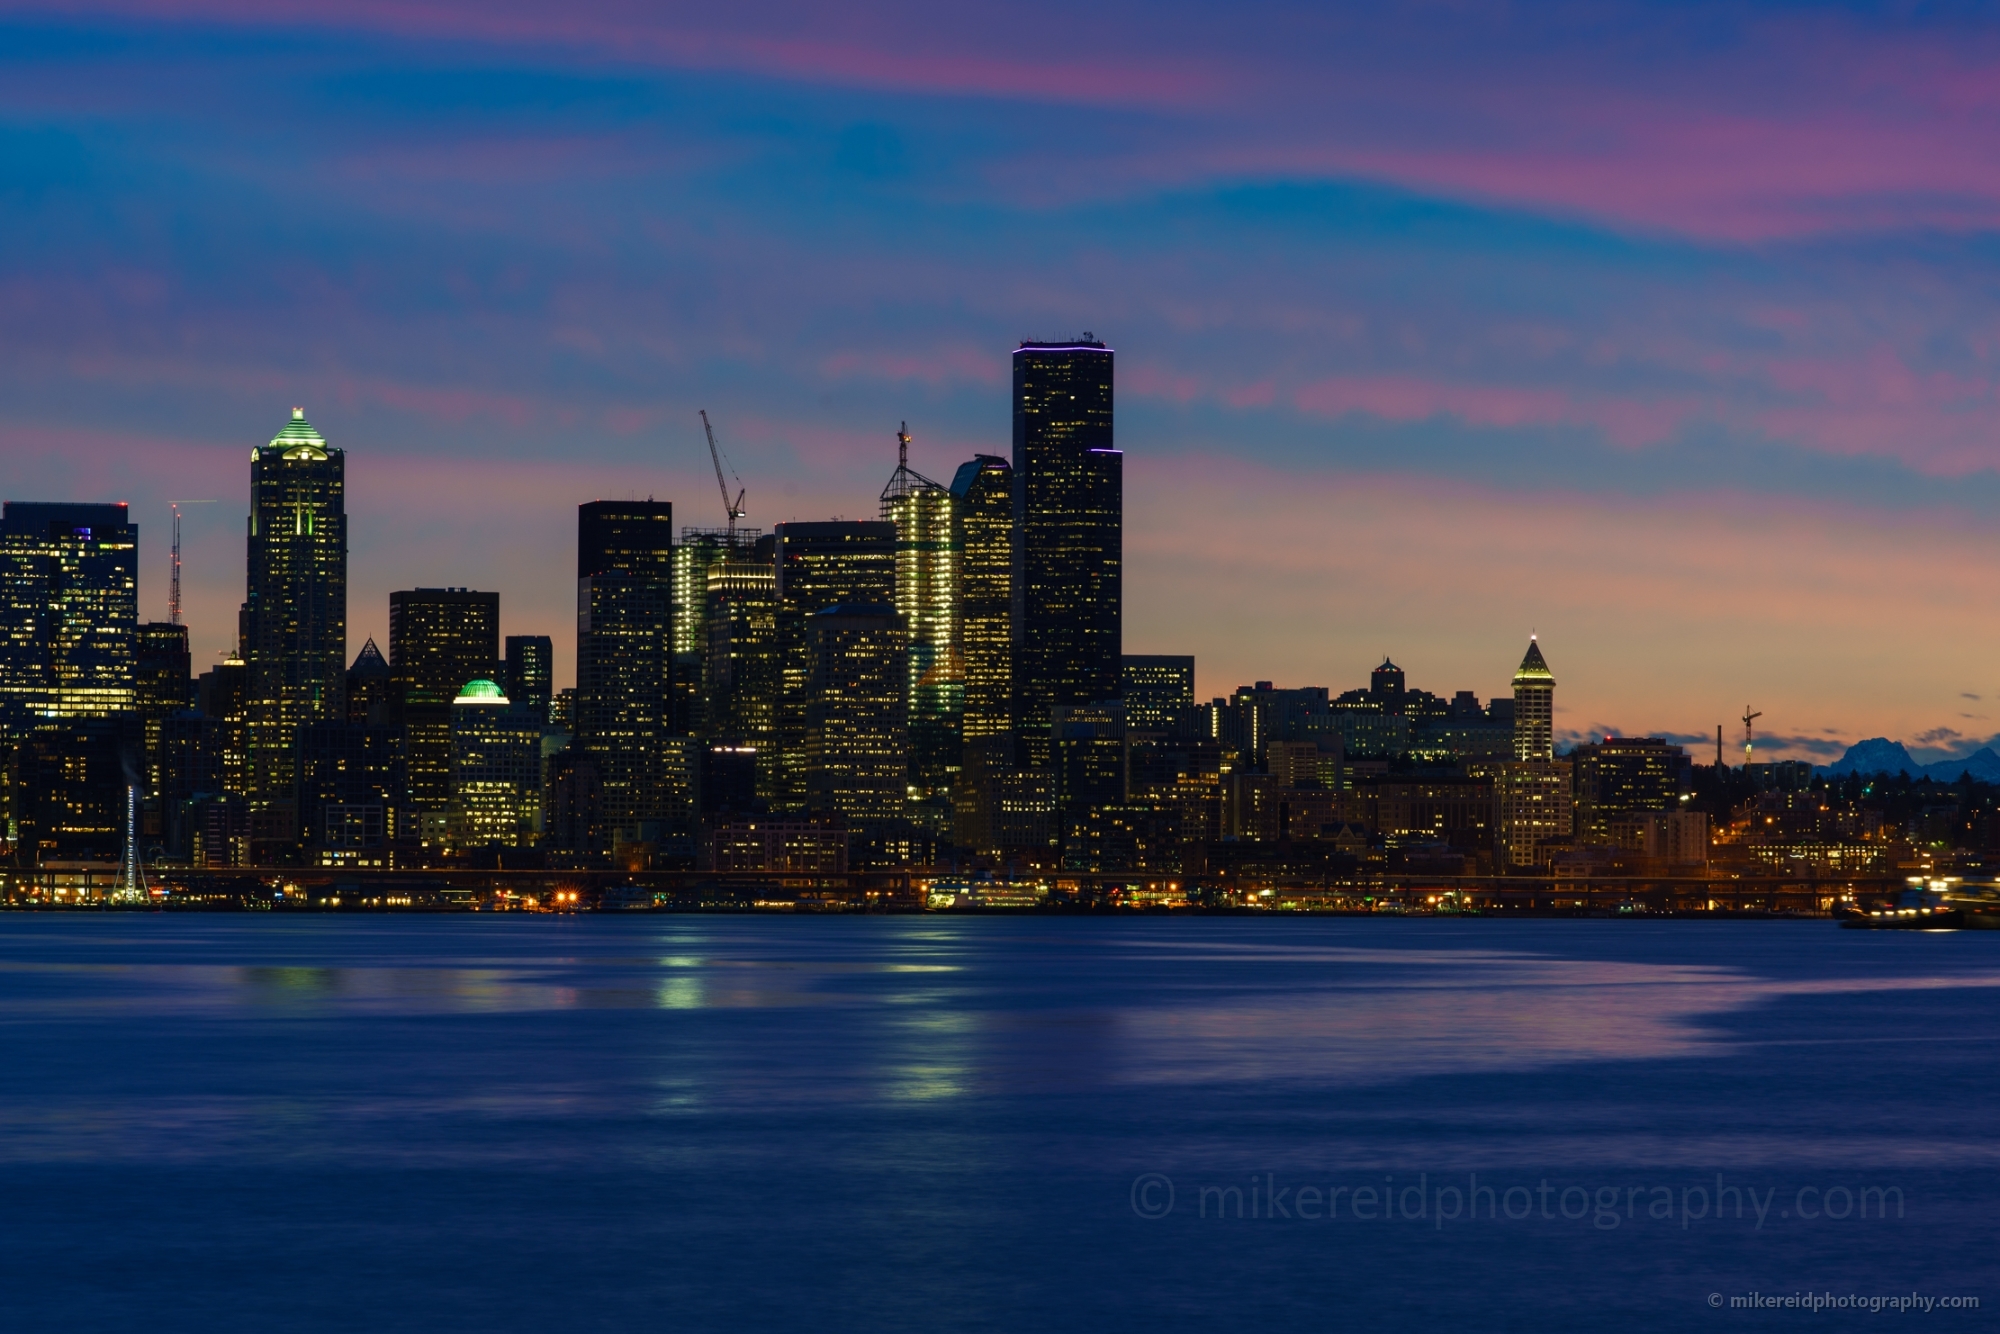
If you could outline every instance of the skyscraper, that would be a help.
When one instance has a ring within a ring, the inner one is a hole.
[[[806,740],[803,765],[808,808],[816,813],[839,814],[863,832],[882,832],[905,816],[908,778],[907,683],[907,634],[902,616],[889,604],[838,604],[820,609],[807,618]]]
[[[673,536],[671,503],[595,501],[579,507],[578,550],[578,671],[573,725],[576,746],[593,759],[601,808],[589,825],[606,846],[581,851],[601,852],[626,843],[657,843],[666,832],[662,824],[691,818],[692,793],[680,789],[665,760],[671,717],[671,682],[673,647]]]
[[[345,683],[347,720],[354,723],[389,723],[395,715],[393,704],[393,672],[371,637],[366,641],[348,670]]]
[[[1012,496],[1012,467],[1005,458],[979,454],[958,467],[951,486],[959,556],[959,636],[964,683],[961,731],[965,739],[1011,736]]]
[[[1553,758],[1553,693],[1556,683],[1535,638],[1531,636],[1531,644],[1513,678],[1515,758],[1519,760],[1545,760]]]
[[[907,667],[908,674],[907,711],[911,761],[911,796],[939,828],[949,820],[949,791],[959,764],[960,721],[965,693],[959,645],[959,537],[955,521],[956,499],[950,490],[908,467],[909,436],[906,425],[898,434],[900,464],[880,496],[881,518],[896,528],[894,606],[903,619],[908,638]]]
[[[452,798],[451,707],[468,681],[496,676],[499,656],[499,594],[459,588],[420,588],[391,592],[389,618],[391,687],[396,715],[404,729],[409,803],[416,827],[426,842],[442,841]]]
[[[895,525],[886,522],[830,521],[777,524],[774,547],[778,604],[777,641],[780,687],[777,698],[778,784],[776,804],[798,810],[808,803],[805,787],[806,701],[810,668],[807,617],[836,604],[894,605],[897,537]]]
[[[1014,352],[1013,527],[1013,724],[1022,761],[1040,770],[1049,764],[1051,710],[1117,700],[1122,649],[1122,457],[1113,442],[1113,351],[1087,335],[1082,341],[1062,343],[1025,342]]]
[[[1554,850],[1574,837],[1574,798],[1571,763],[1554,759],[1552,728],[1554,678],[1534,638],[1514,677],[1514,760],[1491,770],[1498,809],[1497,836],[1507,865],[1519,869],[1546,867]],[[1486,766],[1468,765],[1468,772],[1478,773]]]
[[[341,717],[346,635],[347,537],[344,507],[344,454],[327,443],[295,407],[290,421],[268,444],[253,451],[251,512],[247,523],[247,595],[240,621],[247,673],[246,732],[249,795],[254,806],[281,813],[293,810],[298,732],[305,723]],[[283,839],[282,819],[266,827]]]
[[[740,766],[746,755],[754,776],[754,796],[767,803],[774,799],[778,783],[776,732],[780,675],[777,654],[776,571],[771,564],[748,559],[715,563],[707,566],[704,628],[706,642],[703,713],[707,738],[728,749]]]
[[[137,533],[124,504],[6,503],[0,514],[0,689],[0,720],[15,737],[33,721],[51,718],[103,717],[133,709],[136,703]]]
[[[553,681],[553,656],[552,639],[548,636],[508,636],[505,641],[504,689],[516,709],[526,709],[542,724],[548,723]]]

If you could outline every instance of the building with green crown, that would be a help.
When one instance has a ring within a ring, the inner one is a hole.
[[[306,724],[343,718],[347,617],[347,528],[344,507],[344,459],[295,408],[289,421],[269,443],[252,450],[251,504],[247,537],[247,595],[241,618],[242,648],[247,669],[246,730],[248,784],[259,843],[273,846],[295,841],[297,752],[300,729]]]

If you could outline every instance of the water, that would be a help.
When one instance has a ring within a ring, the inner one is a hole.
[[[1969,1328],[1998,1308],[2000,935],[1841,932],[1824,923],[640,917],[625,919],[0,915],[0,1327],[23,1330],[746,1330],[1683,1329],[1774,1318],[1826,1328],[1881,1324],[1885,1314],[1713,1311],[1709,1294],[1978,1297],[1983,1307],[1929,1316]]]

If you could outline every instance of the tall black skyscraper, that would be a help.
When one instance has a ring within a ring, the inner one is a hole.
[[[672,827],[692,817],[692,777],[675,761],[680,752],[667,744],[671,722],[673,563],[671,503],[598,501],[580,506],[578,536],[578,662],[573,745],[595,765],[599,810],[586,823],[603,846],[579,851],[606,851],[613,843],[662,842]]]
[[[1038,770],[1048,767],[1052,709],[1117,700],[1120,687],[1122,578],[1122,458],[1113,441],[1113,350],[1087,336],[1067,343],[1025,342],[1014,352],[1012,618],[1014,728],[1022,762]]]
[[[307,723],[344,718],[342,691],[346,666],[346,540],[343,451],[330,446],[295,408],[290,421],[270,443],[253,451],[251,511],[248,522],[247,596],[240,620],[248,680],[246,708],[249,794],[255,806],[272,809],[293,805],[299,729]]]
[[[543,725],[548,724],[552,690],[553,658],[552,639],[548,636],[508,636],[505,640],[504,688],[515,709],[528,711]]]

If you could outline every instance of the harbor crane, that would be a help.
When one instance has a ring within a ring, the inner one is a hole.
[[[1747,704],[1742,718],[1745,728],[1745,762],[1746,770],[1751,762],[1753,743],[1753,736],[1752,725],[1754,720],[1763,716],[1762,711],[1753,712]]]
[[[720,493],[724,502],[727,519],[726,540],[729,550],[734,551],[734,534],[737,520],[748,513],[743,504],[746,492],[741,486],[740,476],[736,477],[740,487],[734,502],[730,500],[719,449],[705,409],[701,409],[700,414]]]

